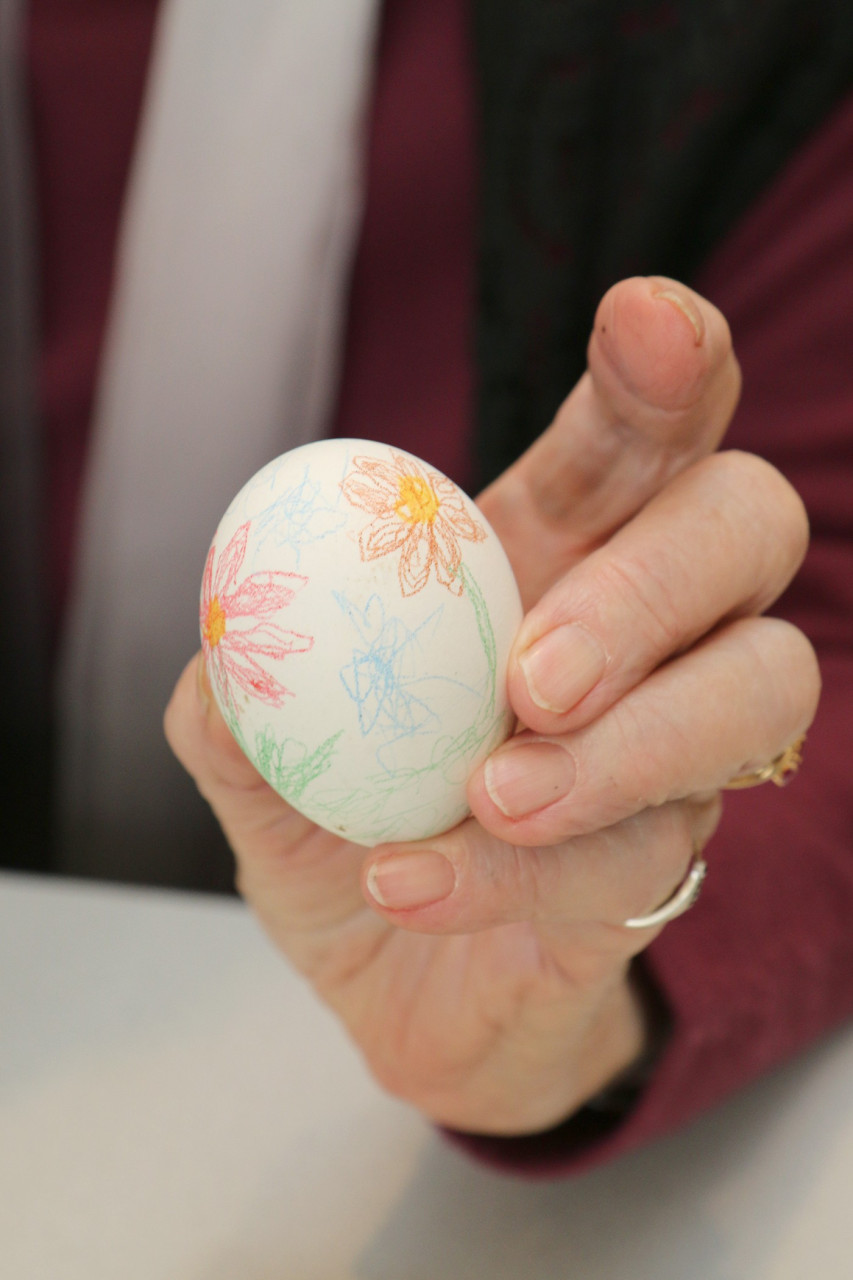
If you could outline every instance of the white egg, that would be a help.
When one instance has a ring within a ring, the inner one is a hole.
[[[512,721],[504,688],[508,653],[523,614],[516,584],[501,543],[472,501],[441,473],[403,451],[375,442],[334,438],[303,446],[270,462],[247,483],[228,508],[214,536],[204,572],[200,616],[203,647],[215,700],[246,755],[280,795],[312,821],[359,844],[427,838],[455,826],[468,812],[464,788],[473,768],[510,732]]]

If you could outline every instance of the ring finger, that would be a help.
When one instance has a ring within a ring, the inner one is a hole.
[[[612,825],[645,808],[724,786],[734,775],[766,764],[806,730],[815,712],[819,691],[819,674],[813,649],[799,630],[777,618],[740,619],[710,636],[690,651],[664,665],[591,724],[571,734],[547,736],[524,731],[495,752],[470,781],[469,798],[474,815],[498,838],[525,845],[544,845]]]

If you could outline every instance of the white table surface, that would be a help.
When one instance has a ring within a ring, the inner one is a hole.
[[[0,1275],[5,1280],[549,1280],[847,1280],[853,1277],[853,1028],[682,1133],[578,1180],[526,1183],[479,1167],[438,1138],[423,1121],[377,1091],[338,1027],[275,953],[237,901],[0,875]]]

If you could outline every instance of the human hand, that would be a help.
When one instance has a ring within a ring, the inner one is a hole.
[[[279,946],[342,1018],[380,1082],[437,1121],[466,1130],[510,1134],[546,1128],[569,1114],[641,1055],[649,1033],[641,994],[632,981],[632,957],[656,935],[621,925],[665,900],[717,823],[717,789],[738,772],[765,763],[805,729],[814,711],[819,686],[814,656],[804,636],[785,623],[757,616],[781,593],[802,558],[807,534],[802,504],[781,476],[765,463],[743,454],[713,454],[737,401],[739,378],[724,320],[710,305],[668,280],[631,280],[612,289],[598,309],[586,373],[545,436],[480,497],[480,505],[502,539],[515,569],[527,611],[509,666],[509,694],[524,729],[474,774],[468,792],[474,816],[440,838],[364,851],[314,826],[273,793],[243,756],[205,692],[203,671],[194,660],[180,679],[166,716],[168,739],[219,817],[237,858],[239,887]]]

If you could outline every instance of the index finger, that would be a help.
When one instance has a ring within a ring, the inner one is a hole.
[[[598,309],[588,350],[588,370],[562,405],[552,425],[522,457],[479,496],[478,502],[509,555],[527,609],[569,568],[610,537],[677,473],[716,449],[725,432],[740,394],[740,374],[726,320],[713,305],[681,284],[661,277],[624,280],[607,292]]]

